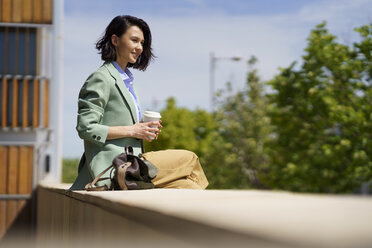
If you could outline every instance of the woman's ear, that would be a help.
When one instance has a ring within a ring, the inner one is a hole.
[[[114,33],[111,37],[111,43],[116,47],[117,46],[118,38]]]

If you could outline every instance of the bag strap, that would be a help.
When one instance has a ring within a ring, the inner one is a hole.
[[[103,191],[108,190],[108,189],[107,185],[96,187],[95,184],[100,181],[110,179],[110,177],[107,177],[101,178],[103,174],[105,174],[109,169],[113,167],[113,165],[111,165],[103,171],[98,175],[97,176],[93,181],[89,183],[85,186],[85,190],[90,191]]]
[[[116,177],[117,182],[122,190],[127,190],[128,188],[126,184],[126,172],[128,168],[129,167],[130,167],[132,163],[130,162],[125,162],[117,168],[117,175],[116,173],[117,179]]]
[[[124,148],[124,152],[128,155],[134,155],[134,151],[132,146],[125,146]]]

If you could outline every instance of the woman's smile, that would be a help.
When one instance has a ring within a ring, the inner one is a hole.
[[[140,55],[136,52],[132,52],[133,57],[137,60],[137,59],[139,56]]]

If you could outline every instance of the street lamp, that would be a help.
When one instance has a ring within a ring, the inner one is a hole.
[[[226,60],[239,61],[243,58],[239,56],[227,57],[216,57],[212,51],[210,54],[210,111],[213,112],[214,108],[215,101],[215,97],[214,92],[215,92],[214,85],[214,81],[215,65],[217,60]]]

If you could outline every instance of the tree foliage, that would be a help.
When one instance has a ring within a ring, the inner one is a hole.
[[[233,94],[230,87],[223,91],[218,104],[219,110],[212,114],[202,110],[191,111],[185,108],[178,108],[173,98],[168,99],[166,108],[161,111],[163,121],[163,130],[156,142],[146,143],[146,151],[168,149],[185,149],[194,151],[199,157],[210,183],[210,188],[236,188],[263,187],[258,177],[258,172],[266,168],[268,159],[264,149],[264,142],[267,142],[269,131],[269,120],[265,115],[265,99],[263,93],[263,83],[259,78],[254,67],[256,60],[253,56],[249,62],[249,70],[246,86],[243,91]]]
[[[284,69],[274,79],[269,82],[275,91],[268,96],[272,107],[268,110],[274,129],[275,137],[270,144],[270,155],[271,160],[269,172],[265,179],[265,183],[271,187],[295,191],[330,192],[349,192],[354,190],[364,182],[371,179],[372,166],[371,113],[371,33],[371,26],[365,26],[357,30],[362,36],[361,41],[351,47],[338,43],[335,36],[330,35],[323,22],[311,32],[303,59],[303,65],[299,70],[294,69],[295,63]]]
[[[288,67],[281,69],[280,73],[266,83],[261,81],[254,66],[257,59],[253,57],[249,60],[246,86],[234,94],[229,83],[226,89],[220,92],[218,99],[218,110],[212,114],[202,110],[191,111],[185,108],[177,107],[174,98],[168,99],[166,108],[161,112],[163,117],[163,131],[156,142],[146,143],[146,150],[177,149],[186,149],[194,151],[200,158],[210,183],[210,188],[266,188],[308,192],[325,192],[329,193],[352,192],[359,188],[363,182],[372,182],[372,25],[367,25],[355,30],[361,35],[359,41],[349,46],[340,43],[335,36],[329,33],[324,22],[310,32],[301,65],[297,67],[295,62]],[[270,93],[265,95],[263,90],[268,86],[272,87]]]
[[[201,162],[204,162],[206,155],[208,152],[212,137],[212,132],[216,126],[211,114],[203,110],[198,109],[194,111],[188,110],[188,109],[176,106],[176,102],[174,98],[168,98],[166,107],[161,112],[163,129],[159,136],[158,140],[151,142],[145,142],[145,151],[152,151],[168,149],[184,149],[192,151],[198,155]]]
[[[215,157],[217,161],[221,161],[220,166],[229,170],[230,174],[220,168],[214,168],[213,176],[216,180],[215,187],[249,188],[247,187],[263,187],[258,175],[267,169],[268,161],[264,145],[268,140],[270,129],[270,124],[269,119],[266,115],[266,101],[263,94],[264,84],[260,79],[255,68],[256,58],[252,57],[248,62],[249,70],[245,87],[240,91],[234,94],[231,87],[228,83],[227,89],[219,93],[219,108],[215,116],[215,121],[218,125],[218,133],[214,134],[221,137],[214,139],[212,146],[212,150],[209,157],[208,162],[214,164],[212,158]]]

